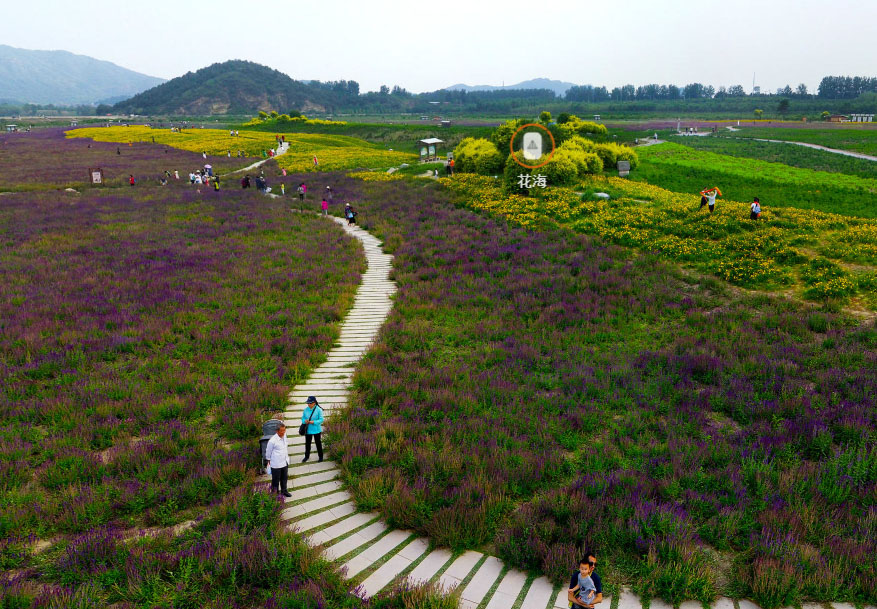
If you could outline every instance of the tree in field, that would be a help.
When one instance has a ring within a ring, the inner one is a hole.
[[[806,84],[802,83],[800,83],[796,89],[796,95],[800,97],[805,98],[809,96],[808,91]]]
[[[539,116],[539,121],[544,124],[551,122],[551,113],[548,111],[542,111]]]
[[[763,115],[763,110],[759,109],[755,109],[754,112],[755,118],[757,119],[761,119]]]
[[[831,116],[830,112],[826,110],[821,113],[821,116],[822,120],[827,120]]]
[[[785,117],[788,112],[790,108],[790,103],[788,99],[782,99],[779,103],[777,107],[778,112],[781,116]]]
[[[267,113],[263,111],[259,111],[258,113],[258,117],[263,120],[265,120],[268,118],[268,114]]]
[[[566,112],[563,112],[558,115],[556,122],[560,125],[564,124],[570,120],[571,114]]]
[[[279,114],[276,110],[272,110],[270,114],[271,118],[274,119],[278,118]]]
[[[738,85],[731,86],[728,90],[728,95],[732,97],[743,97],[746,95],[743,86],[738,84]]]

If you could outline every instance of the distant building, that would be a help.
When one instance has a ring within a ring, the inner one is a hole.
[[[9,133],[15,132],[19,129],[18,128],[16,124],[7,124],[6,127],[6,132]]]
[[[755,95],[760,95],[761,93],[761,87],[759,86],[754,86],[753,89],[752,94]]]
[[[844,122],[848,122],[850,118],[845,115],[831,115],[828,119],[829,122],[839,123]]]
[[[865,122],[869,123],[873,121],[875,114],[864,114],[860,113],[858,114],[853,114],[849,115],[849,122]]]

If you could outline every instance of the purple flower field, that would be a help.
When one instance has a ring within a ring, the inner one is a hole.
[[[328,221],[298,214],[252,190],[229,189],[217,192],[155,187],[111,188],[81,193],[21,192],[0,197],[0,518],[0,606],[31,606],[5,603],[16,594],[43,607],[38,591],[47,585],[54,594],[130,602],[138,606],[204,606],[222,597],[228,606],[264,606],[266,587],[262,570],[278,564],[288,571],[297,564],[282,550],[289,541],[272,541],[280,507],[270,495],[247,491],[259,464],[254,439],[268,413],[285,409],[287,391],[321,361],[337,337],[339,321],[350,306],[365,265],[360,245]],[[160,529],[194,519],[193,533],[174,538],[166,535],[134,543],[140,531]],[[208,592],[231,573],[237,572],[238,585]],[[37,556],[31,549],[40,540],[53,544]],[[190,595],[192,604],[167,599]]]
[[[413,528],[445,546],[493,550],[511,565],[564,580],[585,545],[599,551],[605,581],[632,584],[637,591],[677,603],[688,598],[707,602],[719,593],[752,598],[768,609],[807,599],[877,603],[877,349],[875,325],[780,299],[731,293],[719,281],[682,274],[652,257],[633,254],[569,232],[530,232],[466,210],[433,184],[402,182],[358,184],[346,180],[337,187],[346,198],[359,199],[360,223],[380,236],[395,254],[396,304],[377,344],[358,367],[352,404],[331,423],[332,451],[362,508],[377,509],[396,526]]]
[[[204,163],[210,163],[219,174],[248,165],[254,160],[209,156],[206,161],[199,154],[150,143],[117,144],[65,138],[65,128],[40,129],[25,133],[0,134],[0,191],[31,190],[68,187],[81,188],[87,186],[89,178],[88,169],[99,167],[104,170],[104,180],[111,186],[127,185],[128,175],[133,174],[140,184],[156,184],[166,170],[172,174],[177,169],[183,182],[189,172],[203,167]]]

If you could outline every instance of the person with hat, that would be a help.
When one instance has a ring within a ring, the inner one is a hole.
[[[307,462],[310,456],[312,441],[315,440],[319,463],[323,461],[323,450],[321,440],[321,436],[323,417],[322,409],[319,405],[315,396],[309,396],[306,401],[306,406],[303,412],[301,421],[303,426],[305,426],[305,455],[302,462]]]

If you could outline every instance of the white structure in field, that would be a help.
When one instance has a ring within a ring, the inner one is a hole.
[[[873,122],[875,114],[863,114],[849,114],[849,122],[869,122],[867,123]]]

